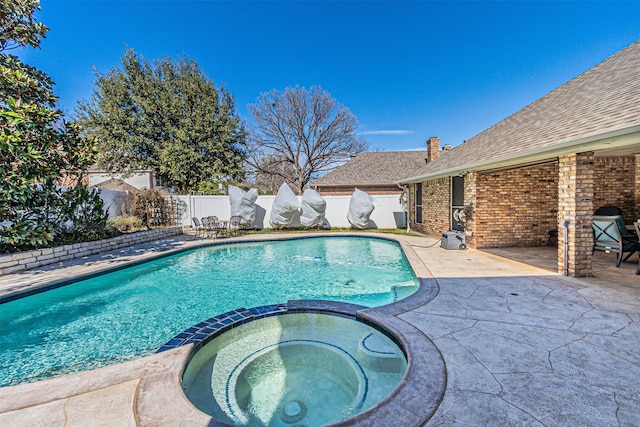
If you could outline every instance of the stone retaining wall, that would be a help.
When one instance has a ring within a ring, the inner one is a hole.
[[[64,261],[130,246],[182,234],[183,234],[183,226],[176,226],[126,234],[113,238],[81,243],[70,244],[56,247],[44,248],[26,252],[21,252],[0,256],[0,276]]]

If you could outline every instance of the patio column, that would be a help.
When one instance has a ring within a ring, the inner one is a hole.
[[[475,239],[476,221],[476,214],[475,210],[477,205],[476,201],[477,187],[477,172],[473,171],[468,173],[465,175],[464,188],[464,200],[465,210],[469,210],[471,214],[466,220],[465,228],[466,236],[466,245],[475,249],[476,245]]]
[[[575,277],[592,276],[592,258],[593,236],[592,225],[594,188],[593,190],[594,158],[594,152],[560,155],[559,160],[558,195],[558,272],[563,274],[566,265],[567,275]],[[562,223],[566,221],[567,231],[567,237],[566,241]]]

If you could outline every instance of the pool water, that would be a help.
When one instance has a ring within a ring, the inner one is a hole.
[[[50,377],[109,365],[151,354],[176,334],[203,320],[239,307],[251,307],[284,302],[296,299],[325,299],[355,303],[371,307],[387,304],[417,291],[417,282],[399,245],[383,239],[343,237],[323,237],[269,242],[219,245],[180,253],[37,294],[0,305],[0,386],[30,382]]]
[[[186,395],[197,408],[223,423],[245,426],[285,427],[289,425],[322,426],[352,417],[371,407],[383,399],[400,383],[406,371],[407,363],[403,352],[392,340],[378,330],[354,319],[321,313],[293,313],[258,319],[233,328],[214,338],[196,353],[185,370],[182,383]]]

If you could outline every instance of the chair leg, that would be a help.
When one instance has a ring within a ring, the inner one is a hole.
[[[623,252],[621,250],[618,254],[617,258],[616,267],[619,267],[622,261]]]

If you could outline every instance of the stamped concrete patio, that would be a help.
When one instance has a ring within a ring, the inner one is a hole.
[[[446,391],[435,414],[425,425],[432,426],[640,426],[640,277],[631,273],[616,282],[606,278],[576,279],[560,276],[551,271],[477,250],[445,251],[430,238],[398,236],[416,251],[408,256],[424,281],[437,286],[438,294],[432,301],[404,311],[395,309],[394,316],[416,327],[433,340],[445,360],[447,377]],[[178,397],[169,392],[172,380],[167,373],[185,361],[187,351],[178,349],[123,364],[26,385],[0,388],[0,426],[44,425],[119,425],[207,425],[206,418],[192,412],[169,413],[152,421],[145,414],[160,413]],[[41,283],[89,272],[162,251],[198,244],[179,238],[92,257],[58,268],[48,268],[0,278],[0,294]],[[419,425],[411,415],[396,419],[399,426]],[[389,425],[382,413],[379,421],[369,425]],[[412,397],[419,404],[420,396]]]

